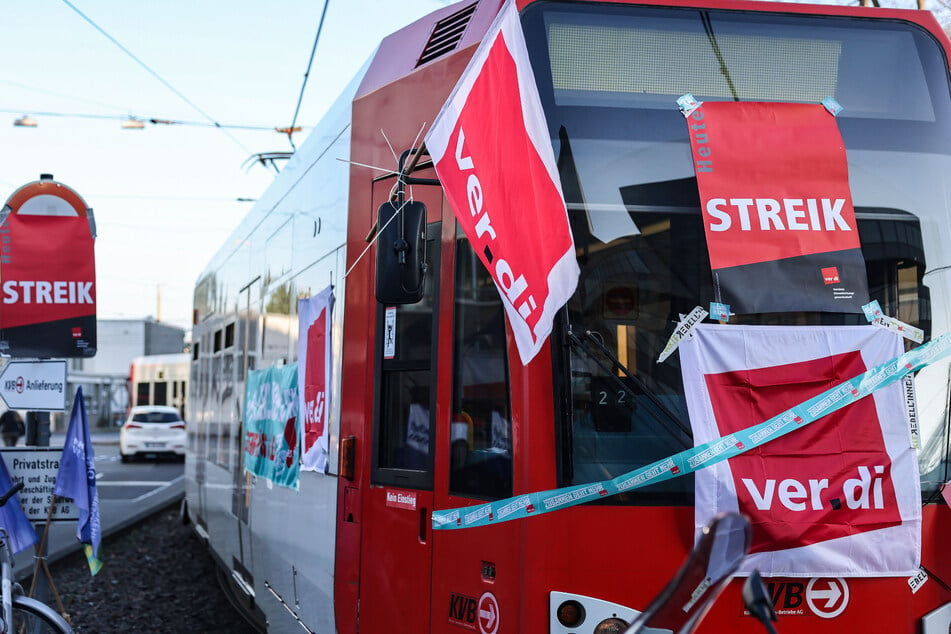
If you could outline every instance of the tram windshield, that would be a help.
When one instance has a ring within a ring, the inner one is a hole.
[[[675,99],[689,92],[702,101],[729,100],[816,103],[831,95],[846,108],[837,118],[847,151],[851,187],[871,294],[888,314],[923,329],[928,339],[949,331],[950,198],[945,176],[951,167],[947,138],[951,129],[948,64],[940,46],[927,32],[911,24],[829,16],[804,16],[548,2],[530,6],[521,16],[558,163],[581,269],[578,288],[567,309],[566,336],[552,338],[569,396],[560,424],[561,480],[564,485],[606,480],[692,446],[678,356],[656,363],[680,315],[709,303],[714,294],[686,125]],[[925,498],[948,479],[948,364],[927,367],[916,378],[922,439],[920,467]],[[682,477],[614,498],[605,503],[691,504],[693,479]],[[739,315],[733,322],[757,324],[865,324],[863,315],[806,312]]]

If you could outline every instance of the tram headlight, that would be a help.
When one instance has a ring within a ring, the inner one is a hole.
[[[569,600],[560,604],[556,612],[556,616],[560,624],[568,628],[575,628],[582,624],[585,618],[585,610],[581,603],[575,600]]]
[[[628,623],[619,618],[612,617],[603,620],[594,628],[594,634],[619,634],[628,628]]]

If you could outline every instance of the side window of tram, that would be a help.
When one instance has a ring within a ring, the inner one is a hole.
[[[439,223],[434,223],[426,228],[425,259],[428,265],[427,272],[423,277],[423,291],[421,301],[411,304],[383,305],[379,325],[380,335],[380,403],[376,439],[375,468],[390,469],[425,472],[415,478],[411,475],[393,476],[401,483],[423,487],[431,486],[433,443],[433,358],[437,319],[435,291],[438,287],[438,255]],[[378,471],[376,480],[390,478]]]
[[[144,382],[139,382],[136,386],[136,404],[151,404],[150,383]]]
[[[925,331],[926,340],[930,338],[932,317],[930,288],[924,283],[924,274],[927,269],[924,253],[922,232],[919,219],[911,213],[896,209],[871,209],[858,207],[856,211],[863,254],[866,260],[870,298],[878,300],[885,313]],[[906,349],[913,347],[912,341],[905,340]]]
[[[454,370],[453,375],[453,412],[448,437],[450,444],[450,492],[454,494],[488,498],[508,497],[512,495],[512,459],[511,424],[505,326],[503,308],[497,291],[488,273],[476,256],[467,240],[460,236],[457,240],[456,254],[453,341]]]

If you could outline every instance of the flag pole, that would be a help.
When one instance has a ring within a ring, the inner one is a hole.
[[[47,517],[40,544],[35,547],[36,551],[34,572],[28,597],[32,598],[34,597],[41,566],[46,577],[61,614],[69,620],[66,612],[48,566],[46,555],[46,551],[50,526],[51,524],[57,498],[57,495],[52,495]]]
[[[79,510],[76,536],[83,545],[92,576],[98,573],[102,565],[97,555],[101,539],[101,530],[99,508],[99,500],[95,484],[95,466],[91,440],[81,386],[77,386],[61,460],[53,492],[54,496],[71,499]]]
[[[40,568],[45,559],[45,552],[48,539],[49,529],[54,509],[55,501],[55,496],[51,496],[51,501],[41,540],[39,544],[34,546],[36,553],[34,571],[29,593],[28,597],[33,598],[35,593]]]

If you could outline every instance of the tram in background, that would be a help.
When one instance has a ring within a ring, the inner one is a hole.
[[[131,362],[128,382],[129,390],[129,408],[144,405],[162,405],[176,407],[183,420],[187,420],[186,415],[186,408],[188,385],[191,363],[190,355],[186,353],[171,353],[136,357]]]
[[[951,200],[946,185],[951,168],[951,93],[947,39],[930,12],[720,0],[661,2],[517,2],[556,157],[567,202],[581,273],[577,292],[557,320],[555,333],[528,366],[520,364],[496,289],[457,225],[429,162],[415,163],[407,195],[426,206],[421,231],[426,269],[420,301],[404,304],[378,302],[376,210],[392,196],[396,176],[364,165],[397,169],[397,154],[412,149],[449,94],[502,3],[480,0],[449,5],[389,36],[203,271],[196,286],[186,471],[187,513],[246,607],[271,631],[362,632],[593,632],[601,620],[643,609],[684,559],[694,537],[692,476],[534,518],[468,530],[432,531],[431,511],[611,478],[692,446],[678,358],[656,363],[678,315],[714,297],[686,124],[674,101],[687,92],[699,99],[817,103],[831,94],[846,108],[839,117],[871,295],[887,313],[936,337],[951,330]],[[948,363],[918,373],[923,513],[922,564],[935,580],[912,593],[905,578],[848,578],[848,607],[832,619],[804,605],[804,580],[773,580],[776,601],[785,587],[799,609],[781,623],[782,632],[947,632],[951,609],[951,512],[938,493],[948,479]],[[243,395],[248,371],[296,361],[296,299],[315,295],[332,283],[334,289],[329,474],[301,472],[298,492],[252,476],[243,469]],[[757,632],[758,624],[744,616],[735,579],[699,631]],[[859,315],[829,313],[744,315],[747,324],[858,324]],[[592,234],[592,219],[626,213],[641,232],[603,242]],[[576,628],[559,624],[555,610],[566,600],[578,601],[587,616]],[[613,399],[617,363],[637,378]],[[599,346],[567,336],[569,331],[598,333]],[[396,340],[382,338],[388,324]]]

